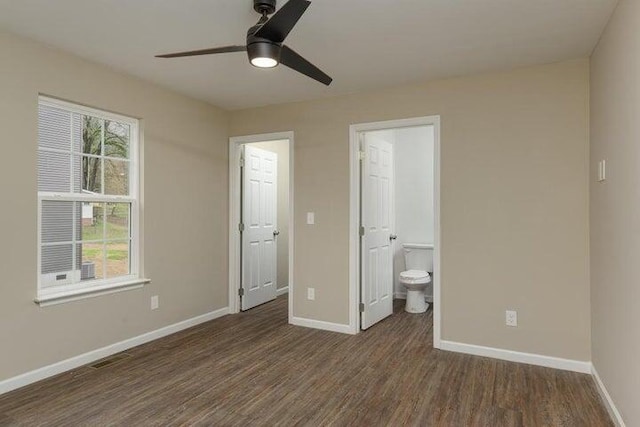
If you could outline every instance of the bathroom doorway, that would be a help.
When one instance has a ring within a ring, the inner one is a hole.
[[[440,273],[439,191],[440,141],[439,116],[352,125],[350,129],[351,184],[350,231],[350,325],[354,333],[364,330],[392,314],[394,298],[406,298],[406,286],[399,282],[399,272],[405,269],[404,248],[411,248],[415,251],[428,249],[432,255],[432,278],[426,289],[427,298],[434,321],[434,347],[438,348],[440,340]]]
[[[248,310],[276,299],[288,299],[286,306],[291,318],[291,309],[293,242],[292,212],[293,208],[293,166],[291,161],[293,152],[293,132],[234,137],[230,139],[230,172],[229,275],[229,312],[234,313]]]

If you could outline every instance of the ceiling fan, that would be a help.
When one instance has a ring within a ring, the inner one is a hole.
[[[276,8],[276,0],[254,0],[254,10],[262,15],[258,23],[247,31],[246,45],[237,45],[159,55],[155,57],[162,58],[171,58],[235,52],[247,52],[251,64],[256,67],[263,68],[271,68],[276,66],[280,63],[292,69],[326,85],[331,85],[332,78],[283,43],[285,39],[312,2],[308,0],[290,0],[284,5],[271,18],[267,16],[274,13]]]

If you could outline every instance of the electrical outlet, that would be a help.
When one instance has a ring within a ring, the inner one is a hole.
[[[513,310],[507,310],[506,313],[506,325],[512,327],[517,327],[517,312]]]
[[[307,296],[308,300],[315,300],[315,289],[310,287],[308,288],[307,289]]]
[[[151,310],[154,310],[159,308],[159,297],[156,295],[151,297]]]
[[[313,212],[307,212],[307,224],[310,225],[314,225],[315,223],[315,213]]]

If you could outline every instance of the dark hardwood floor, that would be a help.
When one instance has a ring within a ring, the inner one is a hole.
[[[431,312],[421,315],[409,315],[402,310],[402,302],[396,302],[393,316],[355,337],[288,325],[286,297],[275,301],[238,315],[224,317],[122,353],[101,363],[95,363],[0,396],[0,425],[128,426],[201,425],[229,426],[278,425],[322,426],[327,425],[390,426],[612,426],[598,395],[592,378],[587,375],[433,350]]]

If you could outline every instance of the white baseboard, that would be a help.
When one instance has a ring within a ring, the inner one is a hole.
[[[317,329],[348,334],[352,334],[354,333],[350,325],[346,324],[340,324],[310,319],[297,317],[292,317],[290,323],[294,325]]]
[[[599,393],[612,420],[617,427],[625,427],[626,425],[620,413],[614,403],[610,395],[600,377],[594,365],[591,366],[591,372],[595,380],[597,387]]]
[[[289,291],[289,287],[287,286],[282,288],[277,289],[277,296],[280,296],[288,293]]]
[[[228,307],[226,307],[189,319],[128,339],[43,367],[2,381],[0,381],[0,395],[16,389],[87,364],[134,347],[172,334],[208,321],[224,316],[229,312]]]
[[[591,373],[591,363],[588,361],[581,361],[554,357],[508,350],[450,341],[442,340],[440,349],[443,350],[475,355],[516,362],[547,367],[564,370],[585,373]]]

